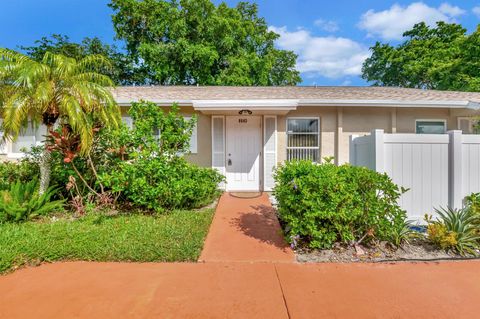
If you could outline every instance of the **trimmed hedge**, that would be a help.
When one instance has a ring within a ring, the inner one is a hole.
[[[307,161],[287,162],[277,169],[275,176],[276,185],[274,189],[274,194],[278,202],[278,210],[280,218],[285,225],[287,239],[293,244],[299,243],[312,248],[330,248],[335,242],[350,243],[377,239],[393,242],[397,232],[406,224],[406,212],[401,209],[396,202],[405,190],[398,188],[386,174],[380,174],[366,168],[347,165],[337,166],[329,162],[322,164],[317,164]]]

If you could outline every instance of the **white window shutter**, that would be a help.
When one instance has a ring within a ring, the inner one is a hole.
[[[225,175],[225,121],[224,116],[212,116],[212,168],[217,169],[221,174]],[[226,186],[222,183],[219,187],[223,188]]]
[[[276,166],[277,162],[277,124],[277,120],[276,116],[264,116],[264,191],[270,191],[274,188],[275,182],[273,176],[274,170]]]

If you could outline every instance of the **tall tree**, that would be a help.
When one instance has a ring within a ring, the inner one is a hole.
[[[73,134],[77,134],[80,138],[80,152],[86,154],[91,148],[93,137],[94,122],[98,121],[108,127],[117,127],[120,121],[120,110],[115,101],[109,88],[114,84],[109,77],[96,72],[96,70],[108,68],[109,62],[102,55],[89,55],[78,61],[73,58],[47,52],[40,62],[20,53],[6,49],[0,49],[0,104],[3,120],[2,128],[5,139],[16,139],[25,127],[31,121],[44,124],[47,128],[47,141],[45,145],[44,155],[40,167],[41,173],[40,192],[43,193],[48,188],[50,177],[50,155],[48,142],[53,127],[58,121],[69,126]]]
[[[59,54],[79,60],[89,55],[101,55],[108,59],[111,67],[100,71],[108,76],[118,85],[146,84],[145,79],[149,77],[145,75],[143,70],[135,66],[131,58],[124,52],[118,49],[116,45],[111,45],[103,43],[98,37],[89,38],[85,37],[80,43],[72,42],[68,36],[59,34],[53,34],[48,37],[43,37],[35,42],[34,46],[19,46],[18,48],[28,56],[37,61],[42,61],[46,52]]]
[[[163,84],[206,85],[294,85],[300,82],[299,72],[295,68],[296,56],[293,52],[276,49],[273,42],[280,36],[269,30],[265,19],[258,16],[258,5],[242,2],[233,8],[224,3],[216,6],[209,0],[112,0],[109,6],[114,10],[113,23],[118,38],[125,41],[127,50],[137,63],[151,71],[150,82]]]
[[[466,34],[466,29],[457,24],[450,24],[443,22],[438,22],[436,27],[429,27],[423,22],[415,25],[411,30],[404,33],[405,41],[397,46],[378,42],[371,48],[372,54],[363,64],[362,77],[374,85],[381,86],[393,86],[447,90],[480,91],[480,28],[470,35]]]

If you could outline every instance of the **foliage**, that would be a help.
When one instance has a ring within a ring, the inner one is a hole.
[[[90,213],[81,218],[72,220],[61,217],[46,218],[40,222],[28,222],[20,224],[8,224],[0,225],[0,273],[28,264],[66,260],[105,261],[128,261],[145,262],[164,261],[168,262],[179,261],[196,261],[200,254],[213,214],[213,209],[198,211],[177,211],[161,216],[148,216],[140,214],[122,214],[111,216],[106,214]]]
[[[142,157],[132,162],[122,162],[117,171],[103,174],[101,178],[102,183],[116,192],[120,192],[127,201],[138,207],[159,212],[166,210],[182,208],[188,209],[201,207],[212,202],[219,195],[218,185],[224,178],[214,170],[209,168],[202,168],[188,163],[182,158],[176,158],[154,157],[150,159]]]
[[[465,199],[466,209],[467,209],[475,216],[476,220],[476,221],[480,226],[480,193],[472,193],[472,194],[466,197]]]
[[[0,77],[1,89],[8,92],[3,104],[3,123],[2,127],[5,138],[15,139],[29,120],[44,124],[47,128],[47,135],[57,120],[69,125],[74,133],[79,135],[81,141],[80,146],[82,152],[86,153],[92,145],[94,120],[100,122],[105,126],[117,127],[120,120],[120,111],[109,89],[114,84],[109,77],[96,72],[99,69],[110,67],[108,62],[102,55],[90,55],[78,61],[72,58],[47,52],[39,62],[12,50],[0,49]]]
[[[61,54],[65,56],[80,60],[91,54],[104,56],[112,66],[111,68],[104,68],[101,73],[105,74],[111,78],[116,85],[148,84],[144,80],[144,76],[141,70],[135,67],[133,62],[128,55],[122,52],[114,45],[105,44],[97,37],[90,38],[86,37],[79,43],[72,42],[67,35],[53,34],[49,37],[43,37],[39,40],[36,40],[34,46],[19,46],[19,49],[25,52],[28,56],[37,61],[41,61],[46,52]]]
[[[278,201],[278,209],[281,220],[286,224],[287,238],[291,239],[299,237],[309,248],[329,248],[337,241],[351,244],[375,239],[399,243],[403,240],[402,229],[405,225],[406,213],[398,206],[397,201],[403,191],[398,188],[386,174],[381,174],[364,168],[347,165],[337,166],[328,161],[320,165],[307,161],[287,162],[278,168],[275,174],[276,185],[274,189],[275,196]]]
[[[177,105],[173,105],[169,112],[165,112],[153,103],[147,102],[141,102],[132,104],[129,112],[135,123],[133,130],[124,127],[124,131],[106,131],[112,140],[117,142],[103,147],[116,157],[129,160],[117,161],[115,170],[107,169],[99,171],[99,181],[114,193],[120,194],[122,199],[144,209],[160,211],[178,208],[191,208],[200,207],[209,203],[218,195],[218,183],[224,179],[220,174],[209,168],[201,168],[186,162],[182,155],[188,152],[190,138],[196,119],[186,120],[179,114],[179,109]]]
[[[430,27],[423,22],[417,24],[410,30],[404,33],[405,41],[397,46],[378,42],[371,48],[372,54],[363,64],[362,77],[374,85],[447,90],[474,91],[480,91],[480,77],[478,71],[480,67],[480,28],[471,34],[466,34],[466,29],[460,25],[452,23],[438,22],[436,27]]]
[[[474,220],[475,216],[467,209],[436,209],[439,218],[432,220],[430,216],[426,215],[427,227],[427,234],[430,241],[443,249],[456,251],[462,255],[470,254],[471,255],[477,255],[480,247],[480,237],[478,234],[478,225],[475,225]]]
[[[9,189],[11,184],[18,181],[25,183],[33,179],[38,178],[39,170],[38,165],[27,160],[21,160],[17,162],[10,161],[0,162],[0,190],[4,190]]]
[[[388,236],[388,241],[394,245],[395,247],[399,247],[403,244],[407,243],[408,244],[411,238],[417,236],[416,232],[413,229],[413,222],[405,219],[405,217],[399,214],[395,216],[398,220],[392,224],[391,232]]]
[[[181,84],[190,85],[294,85],[300,82],[299,72],[295,70],[296,56],[293,52],[276,49],[274,43],[280,35],[268,30],[268,25],[264,18],[258,17],[258,5],[240,1],[236,7],[230,7],[223,2],[217,6],[210,0],[112,0],[109,5],[113,10],[113,23],[118,39],[124,40],[129,54],[135,62],[150,72],[148,82],[169,85]]]
[[[29,220],[42,215],[55,211],[59,211],[63,209],[63,201],[49,201],[56,189],[50,188],[44,193],[40,195],[37,190],[38,186],[38,182],[36,178],[28,182],[17,181],[11,184],[10,189],[0,191],[0,223],[9,222],[19,222]]]

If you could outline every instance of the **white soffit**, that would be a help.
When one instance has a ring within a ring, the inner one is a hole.
[[[195,100],[191,102],[195,110],[204,111],[236,110],[248,109],[257,110],[274,110],[285,111],[296,110],[299,103],[298,100],[280,100],[272,99],[267,100],[262,100]]]

